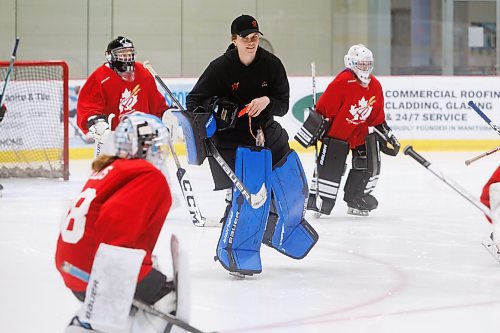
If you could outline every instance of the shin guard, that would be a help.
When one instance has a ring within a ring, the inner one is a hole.
[[[249,275],[262,272],[260,253],[260,248],[269,211],[271,194],[270,192],[271,186],[272,158],[270,150],[260,147],[239,147],[236,152],[235,173],[239,179],[243,182],[250,192],[257,193],[264,182],[267,190],[267,202],[256,210],[252,208],[238,189],[234,188],[231,208],[221,231],[221,235],[218,242],[216,253],[217,258],[226,270]]]
[[[308,191],[307,181],[300,161],[295,151],[291,150],[274,168],[272,175],[272,183],[273,201],[266,229],[266,233],[263,242],[267,245],[274,248],[280,252],[295,259],[300,259],[306,256],[318,240],[318,235],[309,223],[304,219],[306,202]]]
[[[335,204],[341,180],[345,170],[345,163],[349,150],[348,143],[344,141],[328,137],[324,137],[317,163],[318,181],[318,191],[321,202],[321,207],[318,206],[320,213],[328,215],[330,214]]]

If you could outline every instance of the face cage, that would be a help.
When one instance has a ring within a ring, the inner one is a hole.
[[[139,158],[147,160],[161,170],[168,155],[168,146],[164,138],[159,137],[157,132],[153,133],[151,128],[147,123],[137,125],[137,134],[139,147],[137,148],[136,158]]]
[[[362,82],[366,84],[369,83],[370,79],[370,75],[373,70],[374,66],[374,62],[370,60],[353,60],[352,62],[352,66],[355,73]]]

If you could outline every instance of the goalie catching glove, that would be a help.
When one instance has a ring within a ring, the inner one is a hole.
[[[220,98],[218,97],[214,97],[209,104],[209,110],[214,114],[217,125],[217,130],[222,130],[234,128],[236,123],[238,111],[238,104],[225,97]]]
[[[386,122],[382,123],[382,124],[375,126],[376,131],[379,136],[383,140],[379,140],[380,144],[380,150],[385,154],[392,156],[396,156],[399,151],[401,146],[399,142]],[[389,143],[392,147],[392,148],[388,146]]]
[[[111,121],[115,114],[111,114],[109,115],[94,115],[89,117],[87,121],[87,127],[90,135],[94,140],[98,142],[102,142],[103,136],[111,131],[110,126]]]

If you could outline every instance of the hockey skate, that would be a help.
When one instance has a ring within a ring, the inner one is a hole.
[[[370,211],[378,207],[378,202],[376,198],[369,194],[367,194],[360,197],[344,198],[347,203],[348,207],[347,213],[351,215],[362,216],[368,216]]]
[[[494,243],[493,238],[493,234],[491,234],[488,240],[483,241],[482,244],[485,248],[493,257],[497,261],[500,263],[500,248]]]

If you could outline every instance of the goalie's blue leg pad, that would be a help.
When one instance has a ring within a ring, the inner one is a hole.
[[[272,183],[273,201],[265,236],[263,240],[265,244],[274,248],[280,252],[295,259],[300,259],[306,256],[318,240],[319,236],[309,223],[304,218],[308,193],[308,189],[307,180],[300,159],[295,151],[291,150],[274,168],[272,178]]]
[[[232,205],[221,232],[216,252],[217,258],[225,269],[231,272],[236,272],[249,275],[262,272],[262,268],[260,256],[260,250],[270,206],[271,190],[272,158],[270,150],[260,147],[238,147],[236,152],[235,173],[251,193],[258,193],[264,183],[267,193],[267,201],[260,207],[254,210],[245,199],[237,187],[233,187]]]

